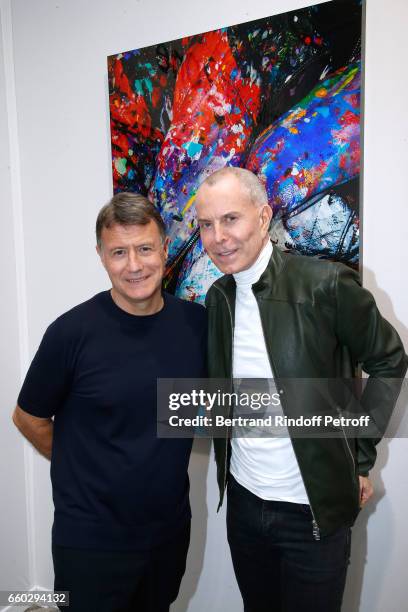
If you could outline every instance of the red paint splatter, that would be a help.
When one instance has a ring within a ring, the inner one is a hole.
[[[339,118],[339,123],[345,125],[345,126],[354,125],[359,125],[360,119],[359,115],[358,115],[353,112],[348,110]]]
[[[162,91],[160,87],[154,87],[152,93],[152,104],[153,108],[157,108],[160,101],[161,101],[162,95]]]
[[[233,150],[237,156],[245,150],[247,140],[256,121],[260,107],[260,86],[248,77],[242,77],[231,49],[226,32],[214,31],[202,35],[199,39],[195,38],[187,50],[177,75],[173,99],[173,119],[156,162],[160,173],[174,172],[173,182],[182,177],[190,161],[183,145],[191,141],[205,143],[206,147],[217,142],[214,154],[219,150],[224,153]],[[237,134],[231,129],[235,125],[242,125],[242,131]]]
[[[123,66],[121,60],[116,60],[114,64],[113,70],[114,76],[114,84],[115,88],[123,93],[130,98],[134,97],[134,94],[131,88],[127,77],[123,70]]]

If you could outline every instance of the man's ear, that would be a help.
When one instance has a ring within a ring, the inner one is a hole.
[[[270,223],[271,223],[272,218],[273,214],[271,206],[268,204],[263,206],[261,212],[260,216],[261,220],[261,227],[263,231],[268,232]]]
[[[170,240],[169,237],[166,237],[163,244],[163,248],[165,257],[167,260],[168,254],[169,244]]]

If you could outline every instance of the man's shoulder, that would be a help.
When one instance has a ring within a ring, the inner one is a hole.
[[[284,265],[285,271],[294,271],[298,272],[303,271],[311,275],[316,275],[320,277],[327,274],[333,274],[337,266],[343,266],[343,264],[312,256],[304,255],[298,253],[294,251],[279,251],[280,256]]]
[[[317,282],[320,285],[327,283],[331,285],[337,282],[339,277],[349,278],[358,282],[359,278],[358,272],[351,267],[341,262],[310,256],[302,255],[295,252],[287,252],[279,251],[279,258],[282,264],[281,269],[283,273],[281,275],[282,279],[291,282],[295,282],[300,287],[310,285],[315,286]],[[269,265],[273,265],[272,260]]]
[[[76,305],[60,315],[50,324],[47,330],[48,333],[57,334],[70,335],[75,334],[82,330],[84,325],[89,325],[95,322],[97,319],[96,314],[102,312],[101,305],[107,292],[106,291],[97,294],[85,301]]]
[[[165,302],[171,316],[180,316],[192,320],[196,320],[198,324],[205,321],[206,313],[204,306],[198,303],[181,299],[171,294],[165,293]]]

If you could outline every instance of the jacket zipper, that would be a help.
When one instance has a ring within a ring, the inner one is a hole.
[[[340,420],[340,425],[343,435],[346,445],[348,451],[352,460],[353,469],[353,473],[355,476],[356,472],[356,466],[354,457],[352,452],[346,435],[342,424]],[[341,412],[340,408],[336,408],[338,413],[340,417],[341,416]]]
[[[299,461],[295,448],[291,438],[292,446],[293,450],[298,464],[299,470],[307,496],[308,496],[309,504],[312,516],[312,531],[314,540],[319,541],[320,539],[320,529],[316,520],[315,515],[306,486],[304,480]],[[274,364],[273,360],[266,341],[266,337],[265,333],[264,324],[261,316],[260,316],[262,331],[265,345],[271,370],[276,381],[276,368]],[[259,310],[258,300],[257,300],[255,295],[255,299]],[[289,429],[288,432],[290,437]],[[283,410],[283,403],[282,408]]]
[[[340,420],[340,425],[347,448],[349,453],[352,460],[352,461],[354,472],[355,474],[356,469],[354,457],[350,447],[342,424]],[[341,415],[341,411],[337,406],[337,411],[339,415],[340,417]]]
[[[231,336],[232,340],[231,347],[231,364],[230,369],[231,389],[232,391],[233,369],[233,352],[234,330],[233,319],[230,304],[226,295],[224,291],[218,286],[214,285],[221,293],[224,297],[227,304],[228,310],[230,316],[231,330]],[[230,428],[228,425],[227,430],[227,434],[225,444],[225,457],[224,470],[223,493],[223,497],[224,495],[227,482],[227,468],[228,452],[228,448],[229,432]]]

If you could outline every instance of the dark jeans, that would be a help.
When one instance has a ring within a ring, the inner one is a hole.
[[[343,528],[317,541],[313,538],[312,515],[308,505],[274,501],[264,501],[244,488],[230,474],[228,486],[227,531],[235,573],[244,603],[245,612],[340,612],[350,552],[351,528]]]
[[[185,526],[161,546],[148,551],[115,551],[93,550],[53,546],[53,556],[55,576],[54,591],[70,591],[70,605],[59,609],[69,612],[168,612],[171,603],[176,599],[185,569],[190,536],[190,520]]]

